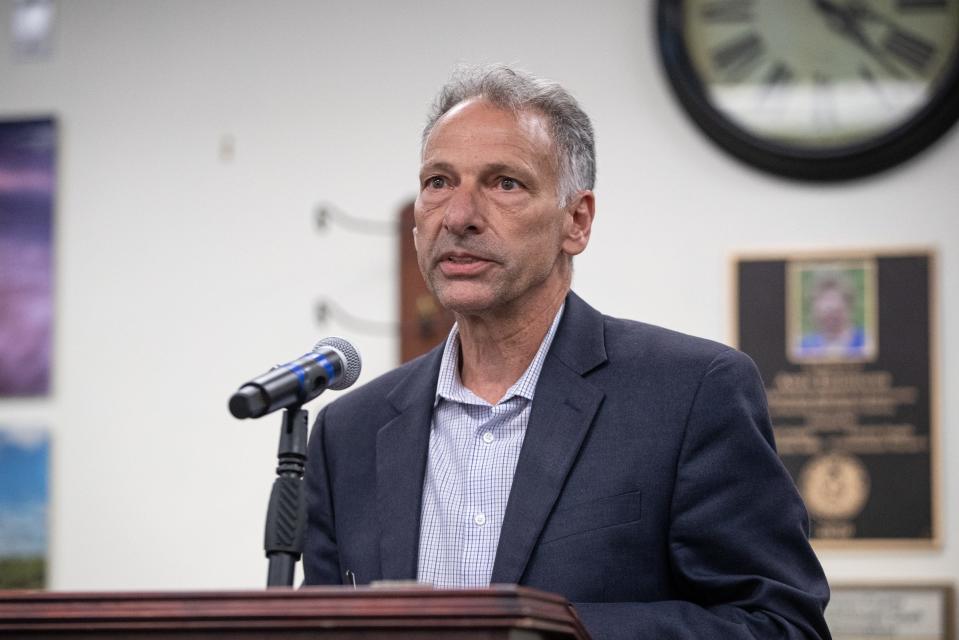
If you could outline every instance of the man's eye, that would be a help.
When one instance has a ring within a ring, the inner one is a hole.
[[[503,190],[508,191],[518,188],[520,186],[518,182],[514,179],[507,177],[505,177],[500,179],[500,185]]]
[[[430,178],[426,182],[426,187],[434,189],[441,189],[445,187],[446,183],[445,179],[439,176],[435,176]]]

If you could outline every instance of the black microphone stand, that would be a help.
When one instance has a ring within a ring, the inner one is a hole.
[[[277,475],[271,493],[267,515],[264,546],[269,563],[268,570],[267,587],[292,587],[295,565],[302,555],[306,525],[306,500],[303,477],[307,455],[308,413],[297,405],[284,410],[279,441]]]

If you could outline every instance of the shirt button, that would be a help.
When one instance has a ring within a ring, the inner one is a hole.
[[[490,444],[494,441],[494,437],[492,433],[488,431],[483,434],[482,439],[486,444]]]
[[[486,523],[486,516],[482,513],[477,513],[474,518],[475,525],[482,526]]]

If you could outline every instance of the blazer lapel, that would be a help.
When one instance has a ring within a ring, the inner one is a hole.
[[[443,349],[442,345],[427,355],[387,397],[400,413],[377,433],[376,454],[377,511],[380,530],[381,578],[391,580],[411,580],[416,578],[422,491],[428,451],[430,430],[437,377]]]
[[[502,527],[491,579],[492,583],[518,583],[522,577],[536,542],[560,493],[604,396],[603,392],[585,380],[582,376],[606,361],[603,317],[571,292],[567,299],[566,308],[538,381],[524,443],[517,466]]]

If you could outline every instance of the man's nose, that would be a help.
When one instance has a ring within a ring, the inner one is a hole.
[[[455,189],[447,202],[444,214],[444,226],[451,233],[455,235],[464,235],[481,233],[485,227],[485,217],[483,212],[481,199],[475,190],[465,185],[461,185]]]

